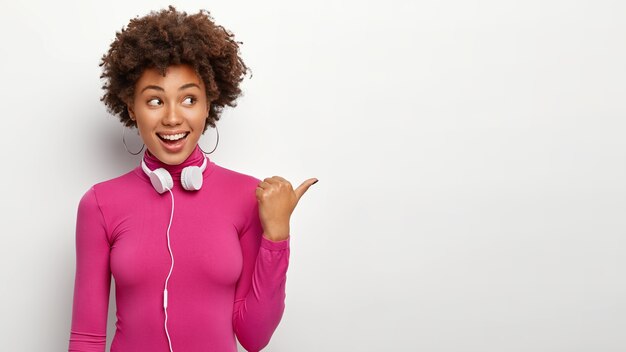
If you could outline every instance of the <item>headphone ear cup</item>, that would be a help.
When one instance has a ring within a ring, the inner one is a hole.
[[[200,167],[196,166],[185,167],[182,171],[181,176],[181,183],[184,189],[191,191],[195,191],[199,190],[202,186],[203,182],[203,175]]]
[[[167,170],[163,168],[159,168],[151,172],[149,176],[152,184],[156,191],[161,194],[173,188],[173,181],[171,176]]]

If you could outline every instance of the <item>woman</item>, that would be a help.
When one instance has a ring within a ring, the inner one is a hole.
[[[136,126],[146,147],[140,166],[119,177],[95,184],[81,198],[78,208],[76,231],[76,271],[69,351],[105,351],[111,274],[116,284],[116,330],[111,347],[112,352],[163,351],[191,352],[198,351],[236,351],[235,336],[247,351],[258,351],[267,345],[283,314],[289,253],[289,219],[300,198],[317,179],[308,179],[294,190],[288,181],[278,176],[262,180],[218,166],[206,156],[197,143],[209,125],[214,127],[224,105],[234,106],[240,92],[239,85],[247,69],[238,55],[238,46],[231,33],[214,23],[207,11],[190,16],[171,7],[133,20],[117,36],[102,60],[105,93],[102,99],[111,113],[118,116],[124,126]]]

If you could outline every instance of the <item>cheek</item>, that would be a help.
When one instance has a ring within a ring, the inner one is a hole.
[[[144,118],[146,117],[144,116],[141,118],[137,118],[136,122],[137,124],[137,129],[142,138],[146,138],[151,136],[153,133],[155,127],[155,123],[150,120]]]
[[[147,130],[151,129],[155,126],[159,124],[161,118],[159,114],[155,111],[148,110],[138,111],[136,115],[136,122],[142,129]]]
[[[202,115],[195,119],[194,122],[194,128],[200,130],[201,133],[203,129],[206,122],[206,115]]]
[[[149,137],[150,132],[145,129],[144,127],[140,126],[138,126],[138,133],[144,142],[144,144],[145,144],[147,137],[148,135]]]

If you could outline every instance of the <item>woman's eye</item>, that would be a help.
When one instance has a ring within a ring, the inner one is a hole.
[[[160,99],[155,98],[153,99],[152,99],[148,101],[148,105],[156,106],[154,105],[156,104],[151,104],[151,102],[156,101],[160,102]],[[156,105],[158,105],[157,103]]]
[[[189,96],[185,98],[185,100],[189,100],[188,99],[193,101],[194,103],[196,100],[194,97],[190,96]],[[191,101],[190,104],[193,104]]]

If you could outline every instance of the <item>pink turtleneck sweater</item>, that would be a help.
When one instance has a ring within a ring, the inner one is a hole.
[[[188,192],[180,184],[180,170],[189,165],[201,166],[204,155],[197,146],[188,158],[179,165],[166,165],[149,152],[145,152],[144,161],[151,170],[163,167],[173,174],[174,213],[170,230],[170,244],[174,258],[174,266],[168,284],[168,330],[174,352],[233,352],[237,350],[235,336],[247,351],[258,351],[267,345],[281,318],[284,310],[286,275],[289,257],[289,237],[282,241],[271,241],[263,235],[255,192],[259,179],[221,167],[208,159],[201,190]],[[169,192],[160,194],[153,188],[147,175],[139,165],[132,171],[113,179],[95,184],[82,197],[78,206],[76,229],[76,269],[71,328],[68,352],[105,351],[111,274],[115,281],[116,313],[116,329],[110,352],[170,352],[165,326],[165,312],[163,306],[164,285],[171,266],[166,235],[171,213],[171,196]]]

